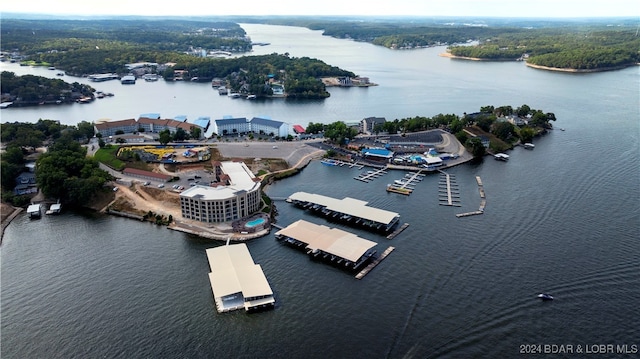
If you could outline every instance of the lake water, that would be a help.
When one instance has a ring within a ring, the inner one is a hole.
[[[242,101],[220,96],[208,84],[147,82],[125,87],[114,81],[93,86],[117,95],[91,104],[1,110],[2,122],[51,118],[71,125],[83,120],[134,118],[143,113],[157,112],[168,118],[182,113],[190,117],[265,116],[292,123],[356,121],[373,115],[389,119],[475,111],[486,105],[528,105],[557,115],[556,130],[534,141],[536,150],[514,149],[508,163],[486,159],[481,163],[464,165],[448,170],[458,182],[462,207],[441,206],[438,202],[438,174],[427,176],[408,197],[385,192],[386,185],[404,174],[394,171],[367,184],[353,179],[360,170],[312,163],[299,174],[269,186],[267,193],[274,198],[304,191],[342,198],[347,196],[367,201],[372,206],[398,212],[410,226],[395,239],[327,222],[279,200],[277,224],[285,226],[299,219],[341,228],[378,243],[379,253],[392,244],[397,249],[362,280],[329,266],[309,260],[305,254],[281,245],[270,235],[247,243],[255,262],[261,265],[278,301],[275,310],[248,316],[243,311],[217,315],[207,275],[209,268],[204,249],[220,244],[145,223],[90,213],[69,212],[32,221],[20,214],[6,229],[1,252],[2,358],[180,358],[424,358],[517,357],[525,349],[553,351],[553,345],[570,345],[573,352],[550,357],[612,357],[636,357],[618,352],[640,344],[640,96],[638,67],[611,72],[590,74],[551,73],[527,68],[521,63],[491,63],[450,60],[438,56],[445,48],[393,51],[363,43],[321,37],[321,33],[300,28],[243,24],[253,41],[272,43],[254,50],[255,54],[288,52],[292,57],[310,56],[368,77],[380,87],[331,89],[331,97],[323,101]],[[476,210],[480,202],[475,176],[481,176],[487,197],[486,214],[458,219],[454,214]],[[55,72],[2,63],[0,69],[55,76]],[[542,303],[534,298],[539,292],[550,292],[557,300]]]

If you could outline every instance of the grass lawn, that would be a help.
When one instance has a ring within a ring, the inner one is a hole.
[[[116,170],[123,170],[125,167],[125,163],[117,158],[116,154],[118,150],[118,146],[106,146],[97,150],[94,156],[95,159],[100,162]]]

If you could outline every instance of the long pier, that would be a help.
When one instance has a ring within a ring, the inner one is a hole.
[[[372,180],[377,178],[382,175],[387,173],[386,169],[388,169],[385,167],[374,170],[370,170],[365,173],[359,175],[355,177],[353,178],[367,183]]]
[[[478,185],[480,197],[481,199],[480,205],[478,210],[476,211],[469,212],[456,214],[458,218],[476,215],[480,215],[484,213],[484,210],[486,206],[486,196],[480,176],[476,176],[476,180]]]
[[[390,240],[394,238],[399,234],[405,229],[409,226],[409,223],[404,223],[403,225],[398,228],[393,232],[388,235],[387,238],[388,239]]]
[[[361,279],[366,275],[374,268],[392,252],[395,248],[396,247],[390,246],[389,246],[382,254],[356,275],[355,278],[360,279]]]
[[[439,169],[441,176],[439,183],[439,197],[440,205],[453,206],[460,207],[459,192],[457,185],[455,181],[455,177]]]

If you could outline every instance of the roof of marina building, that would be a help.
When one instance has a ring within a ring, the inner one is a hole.
[[[285,228],[276,232],[276,236],[285,236],[307,244],[307,249],[312,250],[319,250],[347,260],[352,262],[356,262],[372,248],[377,245],[375,242],[362,238],[352,233],[336,228],[331,228],[323,225],[319,225],[302,220],[298,220]]]
[[[271,305],[275,303],[272,290],[259,264],[255,264],[245,243],[227,245],[206,249],[206,253],[210,267],[209,279],[218,312],[224,312],[244,308],[248,310],[258,307]]]
[[[398,219],[399,214],[394,212],[367,206],[368,202],[348,197],[341,199],[337,199],[321,195],[302,192],[296,192],[287,199],[289,201],[295,201],[313,203],[324,207],[328,210],[345,214],[383,224],[390,225]]]
[[[275,127],[279,127],[285,123],[283,122],[263,117],[253,117],[250,122],[253,124],[267,126]]]
[[[199,126],[204,129],[207,129],[210,123],[210,117],[198,117],[193,123],[198,126]],[[186,121],[186,118],[185,119]]]
[[[181,193],[180,196],[208,200],[231,198],[241,191],[250,192],[260,187],[260,180],[255,177],[248,167],[242,162],[225,161],[220,163],[222,170],[229,178],[229,185],[219,185],[214,187],[197,185],[190,188]]]

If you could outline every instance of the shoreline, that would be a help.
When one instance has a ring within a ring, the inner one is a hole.
[[[524,61],[525,65],[528,67],[536,69],[549,71],[571,73],[593,73],[611,71],[619,70],[624,69],[628,67],[636,66],[640,65],[640,63],[631,64],[593,69],[584,69],[564,68],[560,68],[544,66],[540,65],[532,64],[527,61]],[[468,57],[452,55],[450,52],[440,53],[439,56],[448,58],[452,59],[456,59],[472,61],[489,62],[495,61],[496,62],[507,62],[511,61],[522,62],[517,60],[504,58],[500,59],[488,59]]]
[[[7,216],[2,222],[0,230],[0,245],[2,244],[2,240],[4,235],[4,232],[6,228],[12,221],[14,219],[18,216],[17,215],[23,211],[23,208],[21,208],[10,206],[13,210],[12,213]],[[4,208],[5,204],[3,204]]]
[[[595,69],[582,69],[560,68],[550,67],[539,65],[531,64],[525,61],[525,65],[532,68],[537,69],[549,71],[561,72],[572,73],[593,73],[600,72],[613,71],[623,69],[628,67],[640,65],[638,64],[633,64],[623,65],[611,67],[607,67]]]

